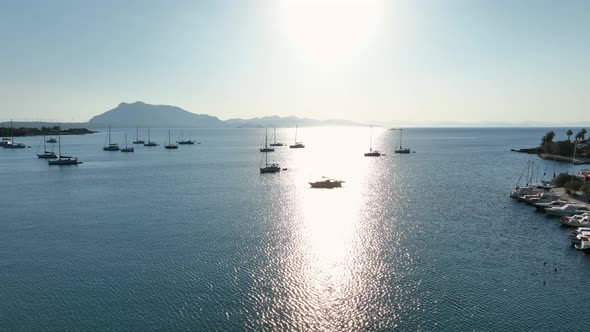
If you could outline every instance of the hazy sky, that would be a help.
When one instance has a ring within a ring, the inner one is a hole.
[[[322,119],[337,118],[360,121],[527,121],[571,122],[577,119],[590,120],[590,1],[502,0],[314,0],[106,1],[0,1],[0,119],[82,121],[116,106],[123,101],[175,105],[196,113],[208,113],[222,119],[271,115],[292,115]]]

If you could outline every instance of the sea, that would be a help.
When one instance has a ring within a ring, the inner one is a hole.
[[[590,256],[573,248],[566,236],[570,232],[554,219],[508,197],[508,193],[531,161],[539,179],[550,179],[554,173],[572,172],[584,167],[547,161],[509,149],[537,146],[547,130],[556,130],[558,140],[568,128],[408,128],[403,131],[403,145],[416,153],[394,154],[401,132],[384,128],[298,128],[297,139],[307,146],[303,149],[289,149],[295,138],[295,128],[276,128],[276,140],[288,144],[268,154],[258,152],[265,140],[265,129],[191,129],[191,138],[201,143],[164,150],[168,129],[151,129],[151,139],[162,144],[157,147],[135,146],[135,153],[103,152],[108,130],[86,136],[61,136],[61,153],[78,157],[82,164],[75,166],[51,166],[34,154],[43,149],[42,137],[26,137],[14,139],[32,147],[25,149],[0,149],[0,331],[528,331],[588,331]],[[308,183],[329,177],[344,180],[342,189],[312,189]],[[136,129],[113,129],[112,140],[124,146],[124,132],[134,141]],[[280,163],[281,173],[259,174],[260,164]],[[364,157],[371,147],[386,153],[383,157]],[[170,129],[173,142],[179,137],[182,129]],[[147,129],[139,129],[140,138],[147,139]],[[273,142],[274,130],[268,130],[268,140]]]

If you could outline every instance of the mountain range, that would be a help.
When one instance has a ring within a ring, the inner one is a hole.
[[[367,126],[368,124],[339,119],[327,120],[320,120],[290,116],[286,117],[270,116],[247,119],[235,119],[221,120],[217,117],[206,114],[198,114],[187,111],[179,107],[167,105],[153,105],[138,101],[133,103],[121,103],[116,107],[92,118],[86,123],[60,123],[62,128],[104,128],[108,126],[126,128],[142,127],[161,128],[252,128],[293,127],[297,125],[302,127],[325,126]],[[511,122],[454,122],[450,121],[444,122],[391,122],[375,122],[371,124],[386,127],[543,127],[547,128],[556,127],[565,127],[576,128],[590,126],[590,122],[549,123],[532,121],[515,123]],[[58,125],[58,123],[44,122],[19,122],[12,123],[15,128],[26,127],[48,127]],[[7,127],[11,126],[11,122],[4,122],[0,125]]]

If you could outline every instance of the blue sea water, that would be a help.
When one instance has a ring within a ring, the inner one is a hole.
[[[300,128],[297,138],[307,144],[305,149],[276,148],[267,158],[288,169],[277,174],[260,174],[258,169],[263,156],[258,150],[264,137],[263,129],[230,129],[192,130],[192,136],[203,144],[164,150],[165,130],[152,130],[152,137],[163,145],[151,148],[137,146],[134,153],[104,152],[105,132],[84,136],[62,136],[62,153],[79,157],[83,164],[69,167],[48,166],[46,161],[35,158],[40,137],[16,139],[33,147],[22,150],[0,149],[0,182],[3,188],[0,203],[0,331],[47,331],[252,330],[299,330],[332,331],[357,330],[444,331],[587,330],[586,316],[590,308],[590,292],[586,291],[590,257],[571,248],[566,229],[552,219],[506,195],[530,159],[550,178],[553,172],[571,171],[571,165],[542,161],[533,156],[508,151],[512,148],[535,146],[547,129],[405,129],[404,145],[418,152],[410,155],[393,154],[398,132],[373,128],[373,147],[387,154],[379,159],[362,156],[369,148],[369,128]],[[341,189],[310,190],[308,182],[329,175],[346,181]],[[277,129],[278,139],[288,144],[293,142],[294,129]],[[113,139],[121,143],[122,130],[113,130]],[[136,131],[129,129],[130,142]]]

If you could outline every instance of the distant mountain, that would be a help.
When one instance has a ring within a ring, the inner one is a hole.
[[[226,127],[225,123],[216,117],[208,115],[192,113],[175,106],[161,105],[152,105],[138,101],[134,103],[121,103],[115,108],[90,119],[89,124],[92,127],[104,127],[111,125],[114,127],[150,127],[157,128],[155,127],[213,128]]]
[[[8,122],[4,122],[0,123],[0,127],[6,128],[10,128],[11,126],[15,128],[40,128],[45,127],[50,128],[56,126],[58,126],[63,129],[80,128],[84,128],[88,127],[88,122],[77,122],[71,123],[65,122],[61,123],[57,122],[37,122],[15,121],[11,124],[9,120]]]
[[[284,127],[293,127],[297,125],[301,127],[326,126],[365,126],[363,124],[345,120],[318,120],[306,118],[300,118],[293,116],[286,117],[272,116],[268,116],[266,117],[248,119],[230,119],[225,121],[226,124],[231,127],[246,128],[270,128],[275,127],[279,128]]]

